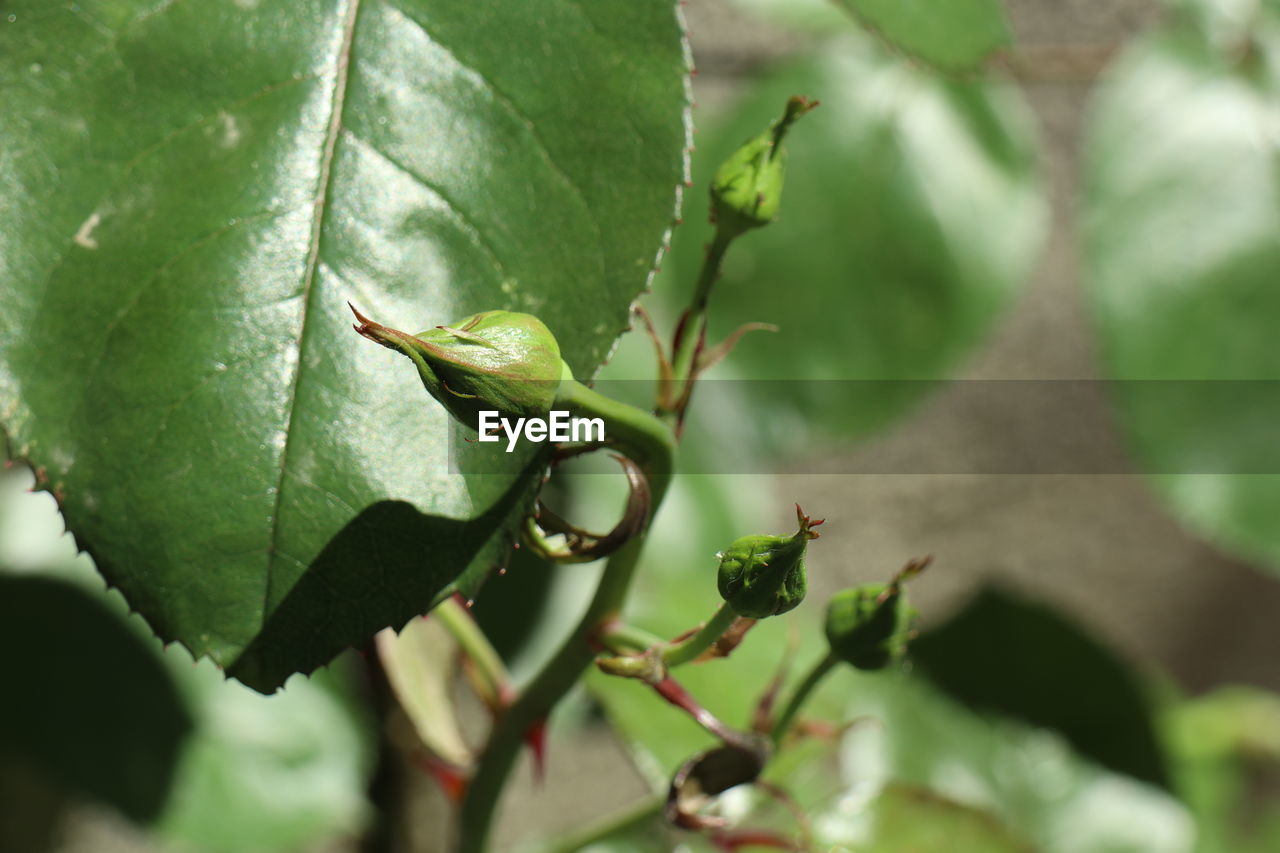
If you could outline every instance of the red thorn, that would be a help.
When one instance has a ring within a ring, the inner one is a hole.
[[[534,774],[536,782],[541,786],[545,780],[546,744],[546,718],[537,720],[531,724],[524,734],[523,739],[526,746],[530,749],[534,765]]]
[[[500,567],[498,571],[498,575],[501,576],[505,576],[508,570],[504,567]]]
[[[669,675],[662,681],[653,685],[654,691],[666,701],[689,714],[699,725],[724,740],[732,740],[734,736],[733,731],[698,702],[680,683]]]
[[[359,322],[355,329],[359,330],[361,326],[368,325],[372,323],[369,318],[364,315],[349,301],[347,303],[350,309]]]
[[[417,753],[413,756],[419,768],[433,777],[451,803],[455,805],[460,804],[466,791],[469,780],[462,769],[435,756],[428,753]]]
[[[474,599],[467,599],[464,606],[468,609],[472,608],[474,604]]]

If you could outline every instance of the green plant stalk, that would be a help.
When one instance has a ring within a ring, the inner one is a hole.
[[[512,682],[502,660],[465,607],[453,596],[442,601],[432,612],[432,616],[437,617],[475,667],[476,671],[491,691],[496,705],[505,704],[513,694]]]
[[[609,625],[606,630],[599,635],[599,642],[610,651],[620,653],[628,651],[644,652],[652,648],[665,645],[665,641],[661,638],[642,628],[621,622],[616,622]]]
[[[780,744],[798,712],[827,674],[834,669],[840,661],[834,654],[828,653],[812,667],[791,695],[781,714],[777,717],[770,735],[775,745]]]
[[[737,619],[737,614],[729,604],[725,601],[709,621],[702,626],[695,634],[684,640],[669,646],[662,652],[662,661],[671,668],[692,661],[718,641]]]
[[[496,720],[462,802],[459,815],[458,850],[462,853],[481,853],[486,847],[497,805],[526,733],[537,722],[544,719],[576,682],[595,656],[595,642],[601,626],[617,618],[628,592],[645,540],[644,533],[630,540],[609,558],[593,599],[574,630],[517,699]],[[605,418],[605,433],[612,444],[634,460],[642,469],[651,488],[651,519],[667,491],[673,469],[674,437],[669,427],[650,414],[603,396],[570,379],[562,384],[558,401],[577,415]]]
[[[689,385],[695,378],[696,359],[699,345],[706,327],[706,313],[711,291],[719,276],[724,257],[736,235],[722,228],[717,228],[704,258],[691,304],[685,314],[678,348],[673,354],[672,375],[675,382],[682,383],[676,393],[667,398],[687,406]],[[677,417],[681,412],[675,411],[662,413],[668,417]]]

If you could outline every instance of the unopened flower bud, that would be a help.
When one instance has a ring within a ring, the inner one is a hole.
[[[451,326],[442,326],[412,335],[374,323],[351,307],[359,322],[354,329],[366,338],[408,356],[413,361],[428,392],[463,423],[476,429],[479,410],[495,410],[505,417],[543,417],[554,403],[559,383],[568,370],[561,358],[557,341],[548,328],[533,315],[507,311],[490,311],[472,315]]]
[[[718,169],[710,187],[712,220],[722,229],[735,235],[768,224],[778,215],[785,173],[785,152],[782,145],[783,139],[791,124],[819,104],[800,96],[794,96],[788,101],[784,115],[767,129],[738,148]]]
[[[812,520],[796,506],[800,529],[792,536],[753,535],[736,539],[720,556],[718,586],[721,596],[739,616],[759,619],[787,612],[800,604],[808,590],[804,558],[809,540],[818,538],[819,534],[814,529],[824,520]]]
[[[901,658],[912,635],[912,623],[917,613],[908,603],[904,581],[923,570],[929,563],[928,558],[911,563],[889,583],[872,583],[844,590],[833,596],[828,606],[825,630],[832,653],[841,660],[863,670],[880,670]]]

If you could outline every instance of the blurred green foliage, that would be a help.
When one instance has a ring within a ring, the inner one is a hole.
[[[1280,298],[1274,282],[1280,265],[1280,210],[1275,191],[1280,138],[1272,132],[1280,90],[1280,7],[1276,3],[1182,0],[1167,26],[1140,39],[1119,60],[1098,92],[1086,144],[1082,225],[1090,280],[1088,290],[1107,376],[1121,380],[1113,388],[1119,418],[1141,466],[1154,474],[1157,490],[1180,517],[1210,540],[1271,567],[1280,568],[1280,446],[1275,437],[1280,418],[1280,353],[1275,334]]]
[[[0,615],[5,673],[29,700],[0,702],[0,764],[17,761],[66,797],[101,799],[152,830],[160,840],[203,853],[269,853],[292,850],[340,834],[358,835],[368,814],[364,793],[371,768],[373,727],[349,659],[307,678],[298,676],[273,696],[264,696],[226,678],[209,660],[197,663],[179,646],[162,647],[141,619],[129,612],[119,592],[107,592],[89,557],[78,553],[48,493],[29,493],[33,478],[23,469],[0,472]]]
[[[745,322],[765,321],[779,325],[780,333],[750,335],[712,376],[752,379],[751,408],[771,413],[744,423],[777,453],[842,441],[885,426],[931,388],[930,383],[891,380],[941,380],[954,370],[1023,284],[1039,251],[1047,223],[1035,134],[1021,94],[1009,84],[987,79],[947,80],[894,56],[868,37],[845,31],[763,75],[723,114],[702,120],[693,168],[698,190],[687,200],[685,220],[655,290],[670,314],[686,299],[685,289],[696,277],[710,233],[704,184],[724,157],[771,120],[789,96],[803,92],[822,102],[788,137],[789,167],[779,222],[734,243],[711,301],[710,336],[717,341]]]

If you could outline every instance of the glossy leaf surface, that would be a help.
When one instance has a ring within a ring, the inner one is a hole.
[[[274,690],[292,672],[310,670],[388,625],[399,627],[451,585],[470,593],[505,555],[508,534],[542,468],[536,460],[503,458],[480,466],[494,473],[458,475],[449,455],[473,452],[422,389],[410,365],[351,332],[347,299],[380,321],[415,331],[494,307],[537,313],[561,339],[563,355],[580,376],[592,374],[627,321],[628,304],[642,288],[674,213],[675,188],[683,178],[685,63],[674,3],[531,4],[514,0],[376,0],[45,3],[6,2],[0,26],[0,295],[0,415],[15,452],[45,470],[81,543],[162,638],[178,640],[260,690]]]

